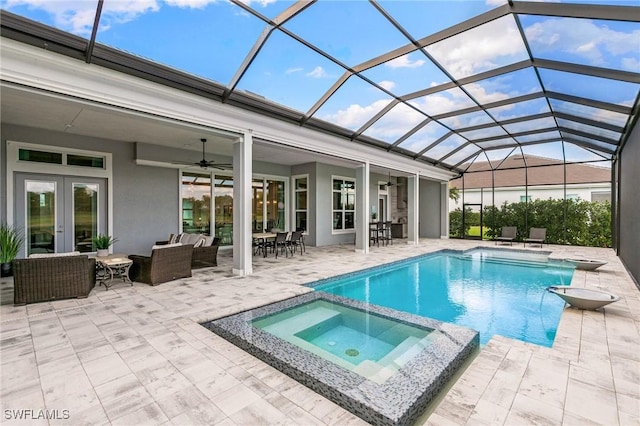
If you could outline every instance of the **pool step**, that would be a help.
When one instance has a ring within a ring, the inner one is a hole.
[[[375,382],[379,383],[383,382],[392,376],[410,360],[429,345],[431,338],[428,334],[428,336],[421,338],[413,336],[409,336],[388,354],[376,362],[369,360],[365,360],[355,367],[353,371]]]
[[[263,330],[280,337],[294,335],[301,331],[329,320],[341,316],[340,312],[330,309],[322,307],[316,307],[318,308],[303,312],[293,317],[289,321],[278,322],[274,324],[263,327]]]

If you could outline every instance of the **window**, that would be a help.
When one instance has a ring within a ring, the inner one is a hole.
[[[58,152],[44,151],[31,149],[19,148],[18,153],[18,159],[21,161],[54,164],[72,166],[88,167],[104,169],[105,167],[105,157],[99,156],[92,156],[75,154]]]
[[[332,177],[333,184],[332,193],[333,199],[332,203],[333,211],[333,231],[348,230],[353,230],[355,227],[355,180],[346,178]]]
[[[579,195],[577,194],[567,194],[566,197],[567,200],[577,200],[579,197]]]
[[[610,202],[611,200],[611,192],[609,191],[592,191],[591,194],[591,201],[594,202],[606,202],[606,201]]]
[[[182,231],[186,233],[200,233],[210,235],[211,229],[210,225],[211,199],[211,176],[206,174],[187,172],[182,172]]]
[[[520,202],[531,202],[531,196],[527,196],[521,195],[520,198]]]
[[[308,175],[303,176],[294,176],[294,194],[295,212],[294,216],[295,220],[295,226],[296,230],[301,230],[305,231],[307,230],[308,192]]]
[[[252,181],[252,201],[253,205],[252,210],[252,232],[257,232],[277,230],[284,231],[288,229],[286,210],[285,206],[286,200],[285,194],[289,187],[285,183],[286,179],[277,177],[255,177]]]

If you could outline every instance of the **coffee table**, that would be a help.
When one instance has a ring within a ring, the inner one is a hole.
[[[128,283],[133,287],[133,283],[130,279],[128,273],[133,262],[123,254],[114,254],[104,257],[96,257],[96,279],[100,285],[104,285],[105,289],[107,290],[114,285],[114,279],[119,278],[124,282]]]

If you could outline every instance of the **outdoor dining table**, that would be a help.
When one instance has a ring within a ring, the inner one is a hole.
[[[252,238],[255,240],[261,240],[263,254],[263,258],[267,256],[266,246],[267,240],[276,238],[276,233],[268,232],[263,232],[261,233],[252,233]]]

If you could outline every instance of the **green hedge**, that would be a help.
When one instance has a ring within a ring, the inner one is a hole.
[[[521,241],[528,236],[529,229],[533,227],[547,228],[546,242],[553,244],[566,244],[580,246],[611,247],[611,207],[609,202],[592,202],[580,200],[547,199],[549,200],[536,200],[529,202],[505,203],[499,208],[492,206],[485,206],[483,210],[483,224],[487,236],[493,238],[500,235],[502,226],[518,226],[517,240]],[[450,212],[450,237],[461,237],[462,227],[462,212],[460,208]],[[471,214],[466,222],[467,233],[470,226],[479,222],[479,214],[473,213],[468,209],[466,213]],[[564,220],[566,207],[566,235]]]

